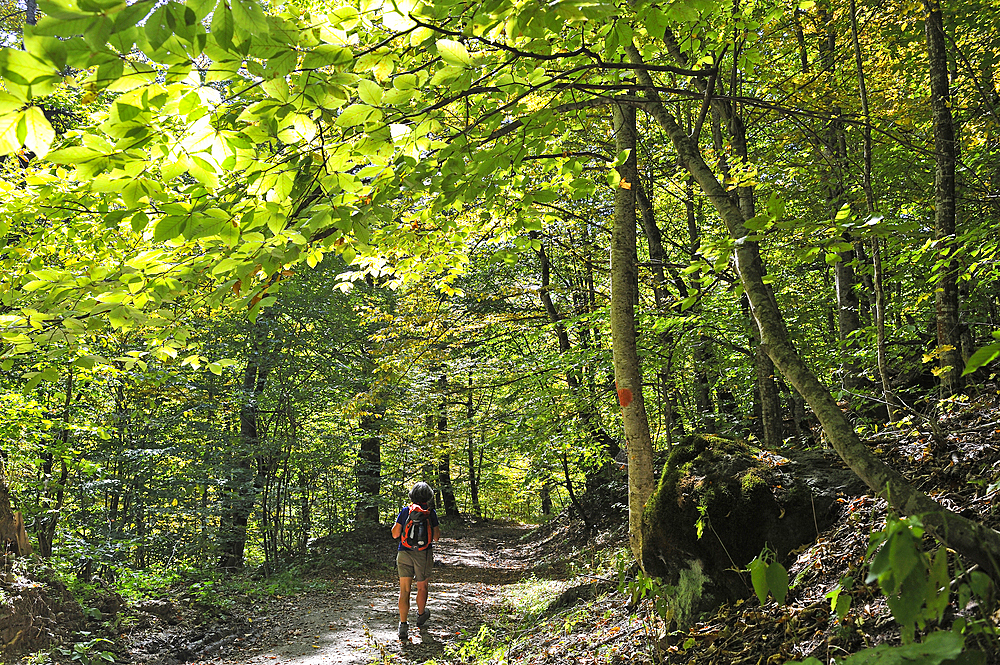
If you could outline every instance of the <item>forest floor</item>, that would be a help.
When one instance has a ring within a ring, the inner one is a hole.
[[[501,612],[506,588],[528,575],[565,577],[564,566],[539,565],[521,541],[531,527],[485,520],[475,524],[451,523],[435,547],[435,563],[428,606],[432,617],[422,628],[415,627],[415,588],[411,600],[410,637],[404,644],[398,640],[398,579],[394,568],[395,544],[391,540],[381,546],[380,562],[327,580],[324,589],[285,597],[277,596],[241,609],[230,616],[225,630],[193,631],[182,622],[164,632],[142,631],[132,638],[126,659],[153,665],[188,662],[210,665],[254,664],[281,665],[357,664],[388,661],[420,663],[441,658],[447,650],[477,632],[488,614]],[[187,655],[203,657],[192,661]]]
[[[322,565],[302,577],[304,591],[280,595],[274,591],[215,598],[195,583],[177,586],[160,598],[134,604],[117,624],[113,650],[116,662],[149,665],[272,665],[425,663],[464,665],[489,662],[516,665],[654,665],[775,665],[812,656],[826,662],[879,644],[899,644],[900,632],[876,583],[864,584],[869,536],[885,527],[886,502],[868,495],[844,498],[840,519],[792,557],[787,603],[759,603],[747,584],[747,599],[703,615],[682,631],[661,618],[652,598],[634,604],[618,583],[634,574],[625,546],[624,476],[582,499],[599,535],[593,536],[567,511],[538,528],[489,520],[444,523],[442,539],[436,547],[430,599],[431,620],[420,630],[411,623],[410,639],[403,644],[396,638],[398,583],[394,565],[395,547],[386,528],[356,535],[357,542],[339,542],[329,551],[312,555]],[[866,440],[875,453],[944,505],[993,528],[1000,527],[1000,392],[994,392],[973,403],[930,421],[868,433]],[[984,663],[1000,663],[997,604],[959,607],[954,596],[941,627],[947,629],[957,617],[976,619],[987,632],[967,637],[966,644],[985,653]],[[852,576],[850,612],[841,620],[832,609],[829,594],[845,576]],[[51,652],[47,663],[89,662],[57,649]],[[252,581],[263,589],[267,580]]]

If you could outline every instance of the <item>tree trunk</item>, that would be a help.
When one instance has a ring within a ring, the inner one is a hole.
[[[356,510],[356,520],[364,522],[377,522],[379,518],[379,495],[381,484],[381,434],[382,412],[368,414],[362,417],[360,428],[364,434],[361,440],[356,470],[359,498]]]
[[[259,401],[265,390],[270,369],[263,361],[261,345],[267,321],[262,315],[253,326],[252,348],[244,371],[241,399],[239,445],[227,484],[223,489],[219,536],[220,559],[219,567],[223,569],[238,569],[243,567],[249,517],[253,509],[262,478],[254,472],[253,466],[261,446],[258,417]]]
[[[774,376],[774,365],[762,345],[758,343],[755,347],[755,368],[761,408],[761,439],[765,447],[772,448],[779,448],[783,443],[780,394]],[[759,331],[755,320],[751,320],[755,339],[759,340]]]
[[[759,333],[752,317],[748,317],[755,369],[755,384],[760,421],[759,435],[765,446],[774,448],[782,445],[780,401],[774,375],[774,367],[766,353],[759,349]],[[721,124],[725,121],[733,151],[742,164],[749,164],[749,149],[746,138],[746,127],[740,114],[734,104],[727,100],[713,98],[712,104],[713,118],[713,139],[718,154],[725,154],[725,144],[722,138]],[[737,204],[745,220],[756,216],[753,186],[741,186],[736,189]],[[731,178],[726,161],[719,163],[725,178]],[[711,86],[706,82],[699,87],[704,90],[710,90]],[[722,400],[718,399],[721,412]],[[733,400],[728,406],[735,405]]]
[[[941,8],[939,0],[925,0],[925,30],[929,63],[936,160],[935,183],[935,240],[938,253],[935,292],[937,338],[940,371],[939,378],[942,391],[946,397],[960,390],[962,365],[959,334],[959,308],[957,279],[958,263],[953,257],[956,234],[957,208],[955,182],[956,150],[953,120],[951,111],[945,35]]]
[[[473,512],[476,517],[482,517],[479,493],[479,479],[477,471],[474,432],[475,405],[473,399],[473,380],[471,370],[468,378],[469,386],[466,405],[467,449],[468,472],[470,489],[470,496]]]
[[[635,192],[643,229],[647,242],[650,263],[652,268],[654,300],[658,315],[665,315],[668,304],[667,278],[665,268],[666,254],[663,248],[661,230],[656,222],[652,196],[652,183],[647,187],[640,178],[636,183]],[[668,450],[672,444],[673,414],[667,387],[670,383],[669,373],[665,367],[657,373],[659,403],[659,413],[665,414],[666,426],[664,430]],[[657,335],[662,348],[669,348],[673,340],[670,332],[664,331]],[[678,292],[681,298],[687,297],[687,289],[679,275],[673,275],[678,287],[684,288]],[[693,216],[693,201],[685,200],[689,216]]]
[[[71,417],[72,396],[74,384],[74,368],[71,364],[68,368],[65,388],[64,408],[62,416],[63,424],[56,438],[57,444],[43,455],[43,473],[46,487],[43,498],[44,517],[39,520],[37,534],[39,546],[39,554],[43,559],[52,557],[56,529],[64,503],[65,491],[68,480],[68,469],[66,458],[70,433],[69,425]],[[55,458],[59,460],[59,479],[53,479]]]
[[[857,346],[854,336],[860,328],[859,302],[856,290],[856,277],[853,266],[855,253],[853,249],[839,252],[839,259],[834,266],[834,287],[837,314],[836,318],[841,357],[841,378],[844,388],[855,391],[861,384],[860,370],[854,358]],[[839,216],[845,201],[844,173],[847,167],[847,154],[845,130],[840,107],[828,100],[830,113],[832,117],[822,141],[822,151],[828,166],[828,173],[825,181],[826,199],[831,222],[835,226],[839,226]],[[818,5],[818,20],[824,26],[819,45],[819,69],[832,80],[835,73],[836,37],[833,21],[833,14],[825,0]],[[843,242],[853,246],[853,239],[845,232],[839,237]]]
[[[26,533],[21,513],[13,511],[10,498],[9,486],[6,481],[5,470],[0,470],[0,546],[2,550],[1,555],[10,553],[16,557],[29,555],[33,552]]]
[[[892,392],[889,378],[885,336],[885,295],[883,285],[883,274],[881,260],[881,243],[876,235],[872,240],[873,289],[875,298],[875,313],[877,362],[883,397],[889,422],[895,422],[895,398]],[[876,215],[878,208],[871,179],[872,155],[871,117],[869,109],[866,78],[864,73],[863,60],[858,33],[856,0],[850,0],[849,4],[852,38],[857,70],[860,101],[864,120],[863,131],[863,159],[862,180],[869,219]]]
[[[441,400],[437,420],[437,430],[442,451],[439,461],[438,470],[439,487],[446,516],[456,517],[460,514],[455,497],[450,470],[450,445],[448,441],[447,396],[448,384],[447,377],[443,375],[439,378],[439,387],[441,394]]]
[[[586,512],[582,505],[578,500],[576,494],[569,470],[568,456],[565,446],[562,452],[562,466],[564,474],[565,485],[572,505],[575,510],[583,522],[588,533],[593,533],[593,527]]]
[[[740,242],[747,234],[742,215],[701,155],[697,145],[683,130],[663,106],[648,71],[638,69],[637,76],[647,90],[648,109],[670,138],[683,165],[694,177],[717,210],[735,244],[736,267],[762,334],[762,343],[778,369],[808,402],[819,420],[832,446],[853,471],[877,494],[889,500],[894,509],[905,515],[920,515],[926,527],[948,546],[958,551],[977,564],[996,581],[1000,581],[1000,533],[950,511],[910,485],[901,475],[876,458],[861,441],[829,391],[801,359],[790,342],[784,322],[773,296],[764,281],[764,274],[755,243]],[[642,56],[634,46],[626,45],[626,50],[632,63],[642,64]]]
[[[614,372],[617,392],[622,412],[628,457],[629,511],[630,549],[637,558],[641,550],[641,517],[647,501],[655,488],[652,458],[652,445],[642,390],[642,374],[637,351],[635,320],[635,308],[638,298],[637,274],[635,184],[638,180],[635,149],[636,143],[636,112],[633,106],[612,105],[616,152],[630,150],[629,157],[618,169],[620,183],[615,189],[615,209],[611,248],[611,292],[610,315]]]

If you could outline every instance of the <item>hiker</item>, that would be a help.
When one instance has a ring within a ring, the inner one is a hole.
[[[400,586],[399,607],[400,622],[397,635],[402,642],[408,639],[408,619],[411,585],[415,579],[417,586],[416,604],[418,613],[416,623],[419,628],[430,618],[430,611],[425,607],[428,595],[428,583],[433,564],[433,542],[440,538],[439,520],[432,505],[434,494],[432,488],[426,482],[417,482],[408,494],[411,504],[402,508],[392,529],[393,538],[398,539],[397,566]]]

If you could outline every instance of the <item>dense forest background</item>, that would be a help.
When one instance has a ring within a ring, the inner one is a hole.
[[[205,567],[282,569],[319,539],[393,518],[413,481],[426,479],[439,490],[439,512],[532,521],[572,503],[634,444],[621,411],[641,395],[651,450],[660,454],[689,433],[727,433],[768,447],[821,445],[826,437],[801,391],[773,365],[736,254],[752,246],[794,348],[861,432],[925,424],[995,386],[1000,309],[998,13],[989,2],[648,2],[464,3],[147,2],[65,1],[2,5],[1,151],[0,422],[5,500],[21,514],[36,552],[66,570],[88,560],[110,578]],[[612,345],[620,304],[630,305],[639,382],[626,389]],[[724,200],[742,216],[736,227],[722,223]],[[616,251],[634,272],[616,272]]]

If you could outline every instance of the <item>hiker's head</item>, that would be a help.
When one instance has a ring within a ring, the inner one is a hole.
[[[425,504],[429,504],[433,501],[434,493],[430,485],[425,482],[417,482],[410,491],[409,494],[410,501],[414,503]]]

